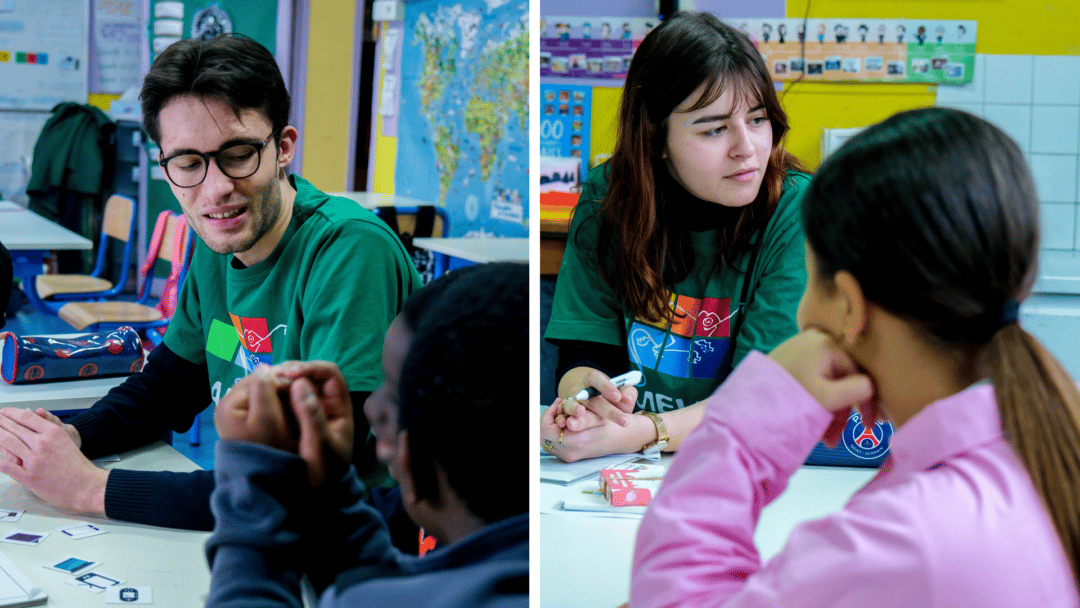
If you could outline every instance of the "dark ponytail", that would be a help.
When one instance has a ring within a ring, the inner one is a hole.
[[[1035,487],[1045,505],[1080,585],[1080,391],[1058,361],[1032,336],[1016,324],[1010,324],[998,331],[990,341],[988,355],[993,383],[1004,435],[1027,469]]]
[[[1015,322],[1019,303],[1028,295],[1036,277],[1039,237],[1039,207],[1033,181],[1019,147],[997,127],[971,114],[947,108],[928,108],[900,113],[852,138],[820,167],[806,194],[803,208],[804,228],[822,277],[845,269],[858,280],[868,301],[913,321],[925,339],[968,358],[985,357],[996,394],[1003,434],[1028,472],[1046,508],[1080,587],[1080,391],[1052,355]]]

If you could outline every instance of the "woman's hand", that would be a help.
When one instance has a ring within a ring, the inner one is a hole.
[[[582,401],[572,398],[562,398],[562,407],[555,421],[560,427],[574,431],[581,431],[601,425],[604,419],[624,427],[630,423],[629,416],[633,411],[637,396],[637,389],[632,386],[616,387],[605,374],[597,370],[590,370],[582,377],[580,382],[573,383],[569,393],[574,396],[581,390],[594,387],[601,395]]]
[[[608,419],[596,416],[584,407],[578,407],[577,416],[591,416],[589,423],[596,423],[579,430],[574,430],[559,422],[564,400],[558,399],[545,411],[541,419],[540,435],[543,449],[567,462],[619,453],[630,453],[638,450],[655,437],[655,428],[652,422],[644,416],[626,415],[627,422],[625,426],[617,424]]]
[[[873,404],[875,391],[872,381],[829,335],[815,328],[810,328],[799,333],[777,346],[768,356],[779,364],[797,381],[827,410],[834,414],[834,419],[825,433],[824,441],[832,447],[838,443],[847,421],[850,408],[858,407],[863,417],[864,424],[871,427],[876,419],[876,409]]]

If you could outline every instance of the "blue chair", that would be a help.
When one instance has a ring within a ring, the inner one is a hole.
[[[181,215],[166,211],[160,214],[152,240],[156,247],[152,245],[139,272],[142,286],[137,301],[87,301],[67,302],[58,310],[58,316],[79,331],[100,331],[127,325],[139,330],[145,335],[160,333],[154,330],[167,326],[172,313],[161,310],[161,306],[150,306],[151,287],[157,263],[163,261],[172,265],[171,273],[177,276],[175,288],[179,288],[180,280],[186,273],[186,268],[190,261],[194,233],[187,228],[186,221]],[[181,246],[174,247],[175,239],[183,239]]]
[[[136,226],[135,201],[128,197],[114,194],[106,202],[101,233],[96,256],[96,265],[89,275],[37,275],[32,289],[27,289],[27,297],[35,308],[47,314],[56,315],[61,307],[72,301],[102,301],[115,298],[123,291],[126,285],[132,260]],[[122,242],[124,246],[119,275],[115,284],[105,277],[107,256],[111,239]]]

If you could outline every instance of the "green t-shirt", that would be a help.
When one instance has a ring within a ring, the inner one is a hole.
[[[689,232],[696,262],[686,279],[670,287],[672,305],[681,316],[671,323],[637,320],[600,277],[595,249],[599,201],[607,187],[605,165],[591,170],[579,197],[557,282],[551,317],[545,335],[545,339],[588,341],[627,347],[631,368],[643,371],[644,381],[638,385],[637,409],[658,412],[669,411],[691,405],[710,395],[731,370],[751,349],[766,353],[797,331],[795,315],[806,281],[800,199],[810,177],[793,171],[787,175],[779,203],[763,234],[750,279],[749,304],[733,345],[730,330],[737,318],[745,274],[715,262],[719,229]],[[735,260],[739,269],[747,266],[749,253]],[[732,365],[727,365],[728,351],[734,346]]]
[[[403,302],[422,283],[398,237],[375,215],[349,199],[331,197],[298,176],[290,176],[297,190],[292,219],[281,241],[267,259],[249,268],[232,267],[233,256],[214,253],[199,239],[164,341],[171,351],[196,364],[206,363],[209,373],[211,398],[215,405],[234,383],[254,370],[259,363],[273,364],[288,360],[329,360],[339,365],[351,391],[373,391],[381,381],[381,352],[385,331],[401,309]]]

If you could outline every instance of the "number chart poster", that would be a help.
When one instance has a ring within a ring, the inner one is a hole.
[[[615,17],[543,17],[540,26],[540,77],[548,76],[617,79],[624,79],[634,51],[648,32],[660,22],[656,19]]]
[[[60,102],[69,101],[85,103],[87,99],[87,81],[89,0],[52,0],[45,2],[30,0],[12,0],[0,14],[0,82],[4,83],[0,91],[0,110],[49,110]]]
[[[745,34],[755,43],[763,56],[774,81],[865,81],[950,84],[964,84],[972,82],[975,54],[977,22],[952,20],[812,19],[749,19],[727,21]]]
[[[540,150],[541,156],[589,158],[589,125],[588,118],[590,114],[592,87],[580,85],[541,84],[541,130]]]

